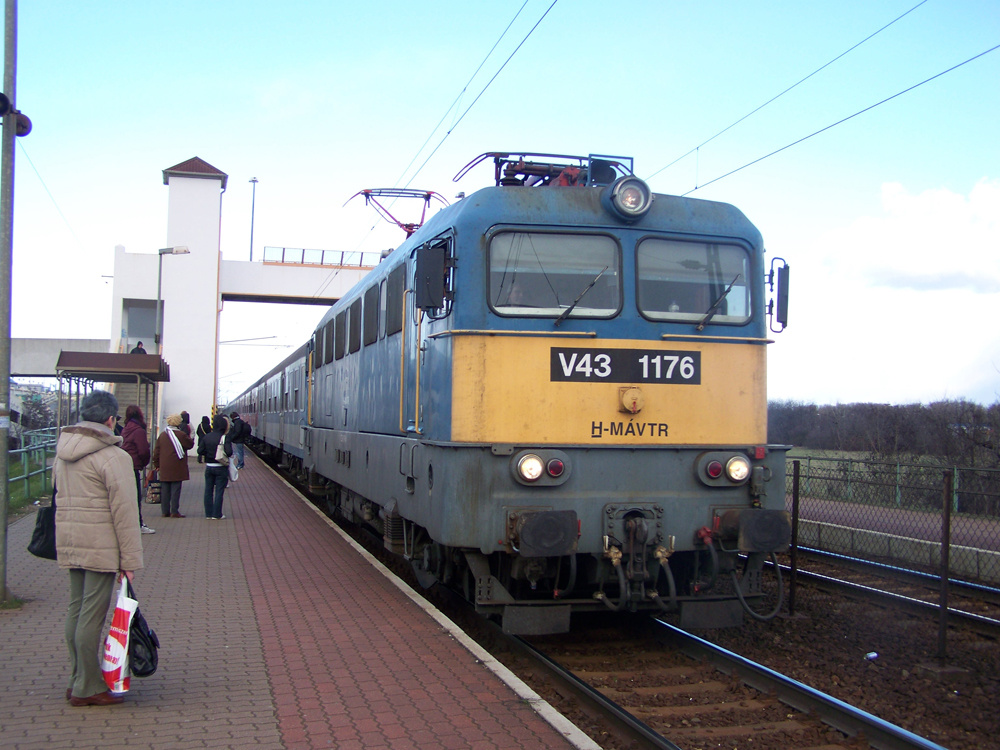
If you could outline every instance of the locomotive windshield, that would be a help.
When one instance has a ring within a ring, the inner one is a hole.
[[[620,253],[617,241],[605,235],[566,234],[534,232],[501,232],[492,238],[489,252],[490,284],[489,299],[493,308],[500,314],[507,315],[549,317],[567,315],[573,317],[612,318],[621,306]]]
[[[749,255],[743,248],[735,245],[657,239],[651,237],[641,242],[637,248],[638,304],[642,314],[651,320],[706,322],[729,324],[744,324],[750,320],[750,276]]]

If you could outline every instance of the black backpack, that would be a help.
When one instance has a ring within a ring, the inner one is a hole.
[[[156,672],[158,664],[158,649],[160,644],[155,633],[148,625],[141,612],[137,607],[132,618],[129,634],[129,666],[132,676],[141,678],[149,676]],[[128,597],[137,599],[131,584],[126,578]]]

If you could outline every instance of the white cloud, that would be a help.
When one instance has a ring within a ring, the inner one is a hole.
[[[897,183],[883,185],[881,210],[821,236],[794,261],[790,327],[771,351],[771,398],[790,398],[821,403],[863,401],[899,403],[961,397],[992,404],[1000,390],[1000,330],[995,325],[1000,296],[1000,181],[980,180],[966,196],[943,188],[913,194]]]

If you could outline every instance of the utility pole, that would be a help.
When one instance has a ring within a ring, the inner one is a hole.
[[[14,146],[17,115],[15,105],[17,0],[5,0],[5,46],[4,95],[8,103],[2,118],[2,128],[0,170],[0,502],[0,589],[0,601],[7,602],[10,598],[7,586],[7,525],[9,506],[8,456],[10,417],[10,340],[13,208]]]
[[[252,205],[251,216],[250,239],[250,262],[252,260],[254,225],[255,195],[256,185],[258,181],[256,177],[254,177],[248,182],[252,183]]]

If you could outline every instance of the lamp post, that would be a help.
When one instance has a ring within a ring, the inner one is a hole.
[[[250,239],[250,261],[252,261],[253,238],[254,228],[255,193],[256,185],[258,181],[256,177],[254,177],[248,182],[252,183],[252,203],[251,216]]]
[[[158,273],[155,330],[154,329],[155,354],[160,354],[159,347],[161,339],[161,299],[162,277],[162,259],[164,255],[181,254],[187,254],[190,252],[188,246],[178,246],[174,247],[164,248],[158,250]]]

